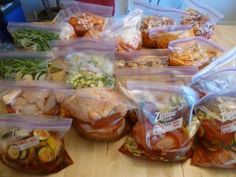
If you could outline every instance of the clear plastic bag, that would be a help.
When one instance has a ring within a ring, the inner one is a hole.
[[[235,89],[231,90],[225,90],[210,94],[204,97],[195,104],[194,109],[195,115],[199,120],[201,124],[197,134],[197,142],[191,162],[192,166],[193,165],[204,167],[225,168],[236,168],[236,131],[235,127],[236,121],[235,115],[236,101],[236,94]]]
[[[152,48],[167,48],[168,44],[169,41],[177,39],[182,38],[185,36],[189,37],[194,35],[193,34],[191,30],[191,26],[186,28],[186,25],[184,26],[181,25],[181,19],[186,15],[188,15],[183,11],[178,9],[155,6],[152,4],[144,2],[141,0],[135,0],[134,2],[134,6],[139,9],[143,10],[145,16],[143,17],[141,25],[143,47]]]
[[[128,90],[126,91],[130,94],[130,98],[138,105],[138,115],[139,121],[134,127],[131,135],[120,149],[120,151],[126,154],[154,160],[169,161],[181,161],[190,157],[193,143],[193,139],[198,127],[198,122],[194,119],[190,119],[193,104],[197,101],[198,97],[196,93],[190,88],[183,86],[164,85],[150,82],[135,81],[131,81],[127,83]]]
[[[170,56],[170,60],[169,65],[174,66],[195,66],[200,68],[198,69],[201,69],[206,66],[208,65],[222,55],[224,51],[223,47],[220,46],[202,37],[194,37],[192,38],[186,38],[173,41],[172,40],[169,44],[169,48],[172,52]]]
[[[228,68],[230,69],[225,69],[218,71],[213,72],[209,74],[206,74],[199,78],[193,83],[192,82],[191,87],[199,93],[200,97],[202,97],[208,94],[221,91],[222,90],[235,88],[236,84],[235,77],[236,73],[236,69],[234,68]]]
[[[63,139],[64,135],[69,129],[71,125],[72,121],[71,119],[63,119],[55,117],[40,117],[28,116],[12,114],[7,115],[1,114],[0,117],[0,158],[2,162],[6,165],[19,171],[37,174],[47,174],[56,173],[74,163],[70,157],[65,149]]]
[[[21,52],[16,51],[18,52],[1,52],[0,55],[0,79],[7,80],[17,80],[15,81],[22,80],[40,80],[40,81],[49,79],[48,70],[48,62],[54,58],[54,57],[53,53],[49,52]]]
[[[10,22],[12,23],[8,23],[8,30],[11,34],[13,38],[15,44],[18,48],[26,50],[35,51],[46,51],[50,50],[49,42],[53,40],[59,40],[60,38],[60,32],[61,34],[60,26],[56,25],[46,25],[35,23],[14,23]]]
[[[104,88],[86,88],[82,89],[78,89],[75,94],[67,98],[63,101],[62,106],[74,119],[74,125],[79,134],[86,139],[102,141],[113,141],[118,139],[125,135],[128,127],[125,118],[127,111],[132,105],[120,94],[116,91],[110,89]]]
[[[182,18],[181,24],[187,25],[188,24],[194,25],[193,26],[194,34],[197,36],[202,36],[209,39],[210,38],[212,37],[216,23],[223,19],[224,15],[214,9],[196,1],[197,0],[184,0],[182,4],[182,9],[185,9],[188,14]]]
[[[62,95],[70,95],[70,90],[65,88],[64,85],[55,84],[53,83],[41,82],[37,82],[29,81],[31,82],[23,81],[14,82],[4,81],[0,81],[0,113],[20,113],[30,115],[59,115],[63,116],[63,111],[60,105]]]
[[[113,62],[114,54],[116,47],[114,41],[106,41],[98,39],[84,39],[86,38],[80,40],[76,40],[72,43],[63,42],[55,44],[54,52],[56,56],[56,60],[55,60],[50,63],[49,70],[52,76],[56,71],[60,71],[63,77],[60,76],[61,80],[69,84],[74,88],[97,87],[107,87],[112,88],[114,87],[115,79],[113,75]],[[61,50],[64,46],[68,46],[67,50]],[[55,79],[55,74],[53,79]]]
[[[192,81],[193,83],[197,80],[205,75],[210,74],[212,72],[218,71],[224,69],[235,67],[236,51],[236,47],[235,47],[220,57],[213,61],[207,66],[193,76]]]
[[[115,57],[116,57],[115,67],[117,70],[122,69],[126,69],[131,68],[129,69],[146,68],[156,68],[164,66],[167,66],[169,61],[169,54],[170,54],[169,50],[163,49],[155,49],[151,50],[147,49],[143,49],[141,50],[132,51],[126,52],[120,52],[116,53]]]
[[[101,38],[116,40],[118,45],[118,51],[126,51],[140,48],[142,40],[140,28],[142,15],[144,13],[139,9],[135,9],[135,10],[131,12],[126,16],[120,19],[114,20],[109,26],[108,24],[100,36],[103,37]]]

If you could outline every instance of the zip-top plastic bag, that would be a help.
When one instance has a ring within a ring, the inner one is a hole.
[[[210,38],[212,37],[216,23],[218,23],[222,18],[223,20],[224,15],[212,8],[207,6],[201,2],[202,3],[195,1],[197,0],[184,0],[182,3],[181,9],[185,9],[188,14],[184,16],[181,22],[181,24],[186,25],[190,24],[193,25],[194,34],[197,36],[202,36],[209,39]]]
[[[49,79],[48,70],[48,62],[54,58],[54,57],[53,53],[49,52],[30,52],[14,51],[8,52],[1,52],[0,55],[0,79],[7,80],[17,80],[15,81],[22,80],[40,80],[40,81]]]
[[[85,37],[98,37],[99,34],[110,20],[105,17],[111,17],[113,12],[113,8],[112,7],[95,4],[88,3],[84,2],[69,1],[64,1],[63,3],[62,1],[63,7],[63,11],[62,9],[57,19],[59,20],[55,21],[60,24],[65,25],[62,29],[62,33],[66,36],[66,32],[67,33],[67,37],[71,38],[87,36]],[[70,32],[70,27],[72,27],[73,28],[74,34]]]
[[[116,87],[120,90],[121,90],[124,95],[128,96],[130,94],[126,92],[127,88],[126,86],[128,81],[147,81],[154,82],[162,84],[165,83],[165,84],[182,85],[188,85],[191,83],[192,77],[198,70],[197,68],[191,67],[161,67],[157,68],[139,68],[133,69],[127,68],[121,69],[117,69],[115,75],[116,73]],[[133,125],[138,121],[137,114],[136,115],[137,110],[135,109],[133,110],[129,110],[126,116],[127,120]]]
[[[60,104],[62,96],[66,95],[70,95],[71,90],[65,88],[65,86],[57,84],[45,82],[21,81],[11,82],[13,81],[0,81],[0,113],[19,113],[30,115],[59,115],[64,116],[63,111]]]
[[[116,40],[116,41],[118,45],[118,51],[127,51],[131,50],[138,49],[141,47],[142,40],[140,28],[142,15],[144,13],[139,9],[135,9],[135,10],[131,12],[126,16],[120,19],[117,19],[113,21],[110,25],[107,25],[103,32],[100,34],[101,38],[108,39]]]
[[[235,47],[229,51],[228,50],[225,54],[213,61],[207,66],[193,76],[192,81],[194,84],[199,78],[204,77],[204,75],[210,74],[211,72],[220,71],[220,70],[230,68],[235,67],[236,57],[236,47]]]
[[[192,159],[191,164],[194,165],[203,167],[226,168],[236,168],[236,115],[236,93],[235,89],[231,90],[222,90],[218,92],[210,94],[204,97],[195,104],[194,108],[195,116],[197,117],[201,124],[197,134],[197,142]]]
[[[143,10],[144,14],[141,25],[142,39],[143,47],[152,48],[167,48],[168,44],[171,40],[173,40],[185,37],[189,37],[193,36],[193,33],[191,29],[192,25],[181,25],[181,19],[186,15],[188,15],[183,11],[178,9],[162,7],[156,6],[156,7],[149,3],[149,4],[140,0],[135,0],[134,2],[134,6],[139,9]]]
[[[10,22],[12,23],[8,23],[8,30],[11,34],[13,38],[15,44],[18,48],[26,50],[35,51],[46,51],[50,50],[49,42],[53,40],[59,40],[60,38],[61,30],[59,25],[49,25],[34,23],[14,23]]]
[[[73,124],[76,129],[81,136],[85,138],[90,140],[105,141],[113,141],[119,139],[127,133],[129,126],[125,120],[125,116],[127,112],[133,105],[123,96],[117,91],[111,89],[105,88],[84,88],[82,89],[77,89],[74,94],[65,98],[61,104],[64,109],[68,112],[70,116],[74,118]]]
[[[225,69],[218,71],[213,72],[208,74],[206,74],[199,78],[194,82],[191,85],[191,87],[199,93],[200,97],[202,97],[208,94],[221,91],[222,90],[235,88],[236,84],[235,76],[236,74],[236,68],[228,68],[230,69]]]
[[[124,144],[120,149],[120,151],[126,154],[149,159],[153,160],[170,161],[181,161],[190,157],[192,149],[193,139],[198,127],[198,121],[190,118],[192,109],[192,105],[197,101],[198,97],[195,91],[188,87],[183,86],[165,85],[157,83],[137,81],[131,81],[127,83],[128,90],[126,91],[130,94],[130,98],[138,105],[138,112],[139,122],[134,127],[131,136],[129,136]]]
[[[154,50],[147,49],[143,49],[141,50],[132,51],[124,52],[120,52],[116,53],[115,57],[116,57],[115,67],[117,70],[122,69],[126,69],[131,68],[129,69],[146,68],[158,68],[164,66],[168,66],[169,60],[169,54],[170,54],[169,50],[165,49],[152,49]]]
[[[53,80],[58,78],[65,82],[69,84],[74,88],[97,87],[106,87],[113,88],[115,83],[115,79],[113,75],[113,62],[114,54],[116,47],[114,41],[103,41],[105,40],[91,38],[87,39],[84,38],[79,40],[75,40],[74,43],[69,43],[66,41],[55,44],[56,48],[54,48],[54,52],[57,58],[49,64],[49,70],[52,76]],[[60,71],[61,75],[59,76],[54,74],[55,71]],[[65,50],[60,50],[65,46],[68,48]]]
[[[171,51],[170,59],[169,64],[171,66],[195,66],[200,68],[198,69],[201,69],[206,66],[210,64],[213,61],[222,55],[224,51],[223,47],[220,46],[202,37],[194,37],[192,38],[186,38],[173,41],[170,42],[168,47]]]
[[[0,158],[2,162],[6,165],[19,171],[37,174],[47,174],[56,173],[74,163],[70,157],[65,149],[63,139],[64,135],[69,129],[72,123],[72,119],[65,119],[54,117],[39,117],[11,114],[0,114]]]

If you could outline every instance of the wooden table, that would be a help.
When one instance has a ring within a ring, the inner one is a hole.
[[[209,169],[194,167],[189,165],[189,160],[184,163],[164,163],[139,159],[126,156],[118,152],[118,148],[121,146],[124,141],[124,138],[119,141],[111,143],[103,143],[93,142],[87,141],[83,139],[76,133],[74,129],[71,129],[67,134],[65,140],[66,148],[73,159],[74,160],[74,164],[62,171],[58,173],[53,175],[49,175],[48,177],[236,177],[236,170],[220,169]],[[218,26],[215,35],[214,40],[228,49],[236,45],[236,26]],[[18,172],[7,167],[0,163],[0,177],[36,177],[36,175],[31,175]]]

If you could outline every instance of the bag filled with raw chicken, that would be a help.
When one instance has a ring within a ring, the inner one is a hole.
[[[111,24],[106,26],[104,30],[100,35],[101,38],[109,40],[115,40],[118,45],[117,51],[119,52],[139,49],[141,47],[142,39],[140,28],[142,15],[144,13],[139,9],[135,9],[135,10],[131,12],[126,16],[122,18],[118,19],[115,19]]]
[[[193,165],[204,167],[225,168],[236,168],[236,105],[236,93],[235,89],[226,89],[208,95],[199,100],[194,107],[195,116],[197,117],[200,122],[200,127],[197,134],[196,138],[197,138],[196,144],[191,162],[192,166]]]
[[[77,89],[74,94],[65,98],[61,104],[63,108],[70,116],[74,118],[73,124],[76,129],[81,136],[85,138],[90,140],[107,141],[113,141],[118,139],[125,135],[129,127],[130,126],[126,123],[125,116],[127,112],[133,105],[123,96],[117,91],[107,88],[102,88],[97,87],[93,88],[87,88]]]
[[[206,74],[196,80],[195,82],[191,83],[191,87],[198,92],[200,97],[202,97],[208,94],[221,91],[222,90],[235,88],[236,84],[235,76],[236,74],[236,69],[234,68],[230,68],[226,69],[223,69],[219,71],[212,72],[208,74]]]
[[[56,173],[62,170],[73,163],[73,162],[66,150],[64,146],[64,142],[63,138],[65,133],[69,130],[73,119],[64,119],[56,117],[34,116],[33,115],[29,116],[13,114],[0,114],[0,158],[3,164],[19,171],[24,172],[38,174],[47,174]]]
[[[171,51],[171,53],[169,63],[170,66],[195,66],[201,69],[208,65],[215,60],[221,56],[224,52],[224,48],[217,44],[206,39],[202,37],[194,37],[192,38],[187,38],[176,40],[170,42],[168,47]]]
[[[184,86],[169,85],[142,81],[131,81],[127,83],[127,87],[130,97],[138,106],[138,114],[139,122],[134,126],[131,134],[120,149],[120,152],[129,155],[153,160],[168,161],[181,161],[190,157],[192,152],[193,139],[198,127],[198,123],[196,119],[190,119],[192,105],[196,102],[198,97],[195,91],[188,87]]]
[[[177,9],[166,7],[153,6],[153,4],[148,3],[144,2],[141,0],[135,0],[134,3],[135,8],[137,8],[143,10],[144,15],[142,19],[141,25],[142,39],[142,45],[143,47],[152,48],[158,48],[162,49],[164,48],[168,48],[168,43],[173,40],[194,36],[193,30],[192,29],[192,25],[182,25],[181,23],[181,19],[188,14],[184,11]]]
[[[65,89],[64,85],[54,84],[54,83],[27,81],[19,81],[15,82],[9,81],[0,81],[0,113],[18,113],[30,115],[64,115],[63,111],[61,108],[60,102],[68,95],[70,94],[70,89]]]
[[[208,6],[195,0],[184,0],[181,5],[180,8],[185,10],[188,13],[182,18],[181,23],[181,24],[186,25],[193,25],[193,28],[195,36],[202,36],[208,39],[212,37],[216,25],[224,16],[223,14]]]
[[[49,72],[52,77],[52,80],[55,81],[63,82],[70,85],[73,89],[79,88],[96,87],[100,87],[113,88],[115,83],[113,64],[114,54],[116,46],[114,41],[107,41],[100,39],[85,38],[80,40],[76,40],[72,43],[68,43],[67,41],[63,41],[59,43],[53,43],[56,59],[49,64]],[[62,50],[65,46],[67,48]]]
[[[162,66],[164,67],[154,68],[130,68],[116,69],[116,86],[124,95],[128,96],[130,92],[127,92],[127,84],[130,80],[135,81],[147,81],[159,83],[163,83],[177,85],[188,85],[191,83],[192,77],[198,71],[197,68],[191,67],[166,67]],[[135,110],[129,110],[127,113],[126,117],[132,126],[133,125],[138,121],[138,118],[136,113],[138,109],[133,109]]]

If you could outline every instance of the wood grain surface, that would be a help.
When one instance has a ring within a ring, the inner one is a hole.
[[[66,148],[74,161],[74,164],[59,173],[47,176],[45,177],[236,177],[236,170],[224,169],[226,170],[218,169],[210,169],[202,168],[191,166],[189,160],[184,163],[162,163],[153,161],[149,161],[130,157],[124,155],[118,152],[119,147],[121,146],[124,141],[124,138],[119,141],[110,143],[102,143],[87,141],[81,138],[76,132],[73,128],[66,134],[65,140]],[[214,40],[225,47],[227,49],[229,49],[236,45],[236,26],[218,26],[215,33]],[[39,177],[36,175],[32,175],[19,172],[7,167],[0,162],[0,177]]]

